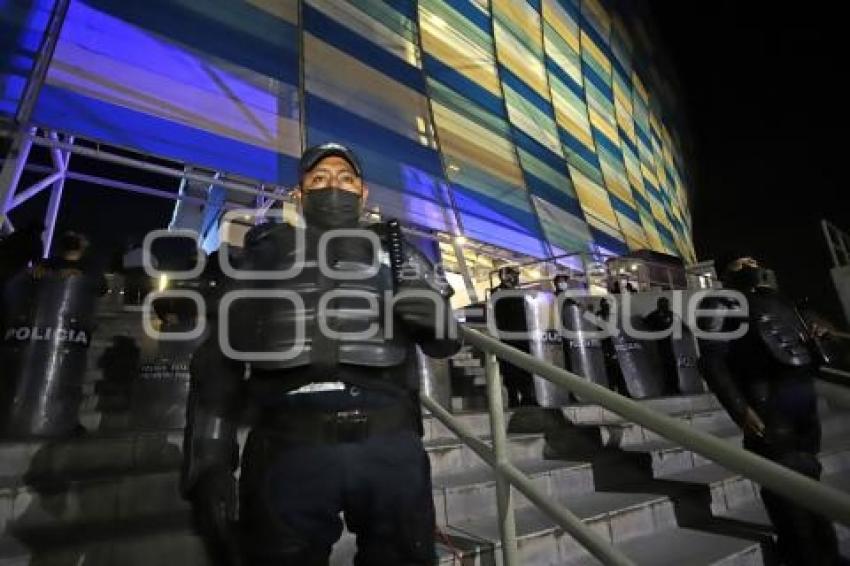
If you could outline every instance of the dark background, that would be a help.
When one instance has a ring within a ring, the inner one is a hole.
[[[850,162],[847,152],[848,99],[843,75],[848,67],[846,56],[847,23],[832,2],[801,3],[655,0],[648,3],[658,34],[677,76],[679,95],[685,106],[692,141],[691,154],[692,179],[695,185],[693,208],[695,242],[699,259],[708,259],[728,249],[743,249],[777,270],[780,285],[795,298],[810,297],[814,306],[840,320],[840,307],[829,274],[832,263],[819,222],[825,218],[847,231],[850,226],[850,201],[845,180]]]

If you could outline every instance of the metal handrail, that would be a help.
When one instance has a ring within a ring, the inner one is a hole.
[[[461,329],[465,342],[485,352],[489,408],[493,445],[492,450],[448,412],[427,396],[422,397],[423,405],[496,471],[500,534],[504,565],[511,566],[517,564],[515,524],[509,484],[521,492],[594,555],[608,564],[634,564],[615,547],[603,539],[568,510],[554,503],[535,487],[525,475],[510,463],[507,451],[500,378],[497,357],[568,390],[589,403],[595,403],[616,414],[783,495],[804,507],[846,525],[850,525],[850,495],[821,483],[710,434],[689,427],[679,420],[654,410],[572,373],[536,358],[462,324]],[[819,391],[842,404],[848,399],[836,397],[833,389],[842,387],[819,380],[817,386]]]

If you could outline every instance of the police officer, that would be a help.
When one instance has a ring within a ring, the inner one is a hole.
[[[813,379],[816,371],[816,363],[807,332],[790,302],[777,289],[774,274],[749,255],[733,252],[715,262],[725,287],[742,292],[749,306],[748,330],[742,338],[729,341],[704,339],[700,341],[704,374],[709,386],[744,433],[744,447],[814,479],[820,479],[821,467],[816,456],[820,448],[821,434]],[[780,558],[789,565],[826,565],[839,564],[836,536],[830,521],[763,487],[761,496],[777,534]],[[742,320],[715,316],[699,322],[703,330],[731,332]],[[715,299],[703,308],[733,309],[739,306],[727,299]]]
[[[357,157],[343,145],[328,143],[308,149],[300,160],[300,185],[296,194],[307,227],[302,232],[288,224],[263,224],[250,230],[239,267],[245,271],[296,270],[273,279],[242,282],[253,290],[285,292],[287,299],[233,301],[227,321],[219,319],[234,352],[296,353],[271,360],[257,354],[249,363],[249,377],[243,381],[245,367],[207,344],[194,361],[182,486],[219,562],[307,566],[327,563],[332,547],[342,533],[341,511],[348,529],[357,536],[356,565],[414,565],[435,563],[435,523],[429,461],[423,448],[415,366],[415,345],[434,358],[451,356],[460,347],[448,303],[452,288],[437,276],[425,256],[409,245],[399,246],[398,234],[378,226],[363,226],[359,220],[368,192]],[[258,416],[242,454],[239,487],[240,541],[233,526],[236,504],[234,473],[237,463],[236,427],[241,409],[240,400],[246,398],[255,405]],[[361,233],[327,239],[332,230],[360,228]],[[333,271],[318,268],[325,248],[325,262]]]
[[[527,325],[524,301],[521,296],[513,295],[500,296],[500,291],[519,291],[519,270],[513,266],[503,266],[497,271],[501,282],[493,289],[494,314],[497,328],[500,332],[513,333],[520,333],[527,332]],[[508,407],[531,406],[537,406],[533,379],[530,373],[504,360],[499,359],[500,370],[508,395]],[[505,339],[505,343],[524,352],[530,352],[529,340],[525,339]]]

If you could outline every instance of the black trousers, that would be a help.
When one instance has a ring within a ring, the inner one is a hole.
[[[745,437],[745,447],[769,459],[816,480],[820,479],[822,469],[817,457],[820,447],[821,430],[817,412],[817,399],[811,379],[789,379],[771,383],[769,396],[757,410],[767,426],[765,439]],[[779,559],[789,566],[833,566],[840,563],[836,533],[830,520],[797,504],[774,491],[762,487],[760,494],[776,533]]]
[[[301,566],[326,565],[335,542],[339,540],[343,529],[342,512],[347,527],[357,538],[356,566],[381,566],[430,565],[436,562],[434,544],[435,519],[429,461],[417,432],[409,430],[370,436],[357,442],[311,445],[301,445],[281,441],[272,433],[254,429],[249,436],[243,453],[240,483],[240,512],[244,553],[248,564],[259,566]]]

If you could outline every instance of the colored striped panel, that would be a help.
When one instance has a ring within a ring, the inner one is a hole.
[[[587,225],[583,218],[566,212],[559,206],[551,203],[543,198],[533,197],[535,205],[548,240],[552,244],[566,251],[570,252],[587,250],[592,239]]]
[[[452,8],[449,3],[438,0],[419,0],[419,20],[421,28],[421,37],[424,51],[449,67],[454,69],[472,82],[478,85],[495,97],[501,98],[501,91],[494,62],[493,41],[489,33],[489,26],[486,30],[469,20],[461,13]]]
[[[73,13],[84,8],[93,16],[100,13],[122,23],[110,26],[112,30],[139,28],[180,43],[190,50],[203,53],[205,57],[214,57],[290,84],[297,84],[299,75],[298,58],[298,28],[292,22],[277,17],[268,11],[244,2],[220,2],[216,0],[148,0],[144,2],[129,2],[117,0],[73,0],[69,12],[72,17],[63,25],[63,36],[70,28],[84,35],[91,33],[93,42],[101,25],[92,16],[74,25]],[[125,50],[133,50],[134,46],[127,37],[116,40],[123,45]],[[106,50],[119,47],[106,45]]]
[[[221,160],[229,171],[247,174],[253,170],[261,180],[280,181],[276,167],[268,165],[266,153],[294,157],[300,154],[300,132],[297,87],[210,54],[196,51],[179,42],[126,22],[122,18],[140,15],[123,4],[114,4],[121,18],[76,0],[70,6],[47,78],[47,84],[53,87],[52,100],[44,101],[47,106],[64,97],[57,90],[68,91],[67,99],[79,105],[80,116],[72,116],[66,111],[49,113],[61,121],[48,125],[106,142],[139,149],[179,147],[174,154],[155,152],[166,157],[196,156],[193,163],[218,169],[219,148],[249,145],[257,149],[255,163],[235,167],[230,159]],[[298,58],[286,41],[276,43],[275,76],[297,76]],[[276,33],[294,33],[292,25],[246,5],[245,9],[259,28],[253,34],[276,28]],[[167,131],[181,131],[180,125],[193,132],[183,139],[164,142],[162,130],[132,127],[142,123],[159,126]],[[177,3],[171,9],[181,9],[184,16],[194,15],[198,22],[208,23],[205,13],[198,12],[200,5],[190,9]],[[242,21],[229,40],[219,38],[219,43],[245,40],[247,22]],[[232,49],[219,48],[216,52],[244,55],[246,46]],[[256,55],[261,57],[269,45],[260,43]],[[211,147],[184,147],[202,140]],[[125,128],[118,115],[129,117]],[[96,109],[107,112],[101,115],[92,113]]]
[[[53,0],[37,0],[24,3],[14,0],[0,0],[0,116],[12,117],[16,114],[28,80],[34,66],[38,49],[43,39],[54,4]]]
[[[385,127],[423,145],[434,145],[428,125],[429,117],[427,97],[419,91],[399,82],[357,59],[352,52],[343,52],[309,33],[304,34],[305,76],[305,90],[355,114]],[[355,90],[349,87],[353,84],[360,85]],[[313,119],[308,113],[307,120]]]
[[[34,123],[47,124],[54,128],[150,153],[272,183],[293,184],[297,173],[297,161],[294,157],[222,136],[153,115],[110,103],[46,83],[43,88],[34,112]]]
[[[418,68],[421,64],[417,42],[416,25],[412,20],[386,3],[378,0],[351,0],[347,2],[340,2],[336,0],[307,0],[307,4],[333,21],[347,28],[362,38],[391,53],[408,64]],[[297,6],[297,2],[288,2],[293,4]],[[332,35],[330,29],[328,35]]]

